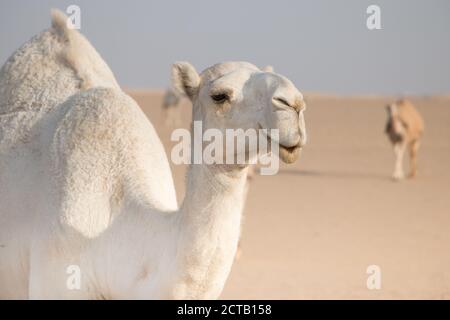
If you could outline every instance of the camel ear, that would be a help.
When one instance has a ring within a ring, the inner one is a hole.
[[[269,65],[268,65],[262,68],[263,73],[264,72],[274,72],[274,70],[273,66]]]
[[[196,70],[190,63],[186,62],[176,62],[172,67],[172,84],[175,90],[186,95],[192,100],[198,92],[200,81],[200,77]]]

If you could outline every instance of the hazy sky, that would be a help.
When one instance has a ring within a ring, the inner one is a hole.
[[[260,66],[272,64],[276,71],[289,77],[300,90],[345,94],[426,94],[450,92],[450,0],[423,1],[409,0],[341,0],[280,1],[210,0],[169,1],[129,0],[123,1],[103,0],[71,1],[31,0],[0,0],[0,66],[22,44],[35,34],[49,26],[49,10],[53,7],[65,10],[71,3],[81,7],[81,32],[85,34],[110,66],[122,86],[143,88],[152,87],[164,87],[168,85],[170,64],[178,60],[187,60],[194,64],[199,71],[217,62],[232,60],[245,60]],[[382,30],[368,30],[366,26],[366,9],[371,3],[381,6],[381,20]]]

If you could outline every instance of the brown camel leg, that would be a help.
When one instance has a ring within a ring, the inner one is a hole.
[[[411,168],[409,177],[412,178],[413,178],[416,176],[417,172],[417,154],[420,144],[421,143],[417,140],[416,140],[412,142],[411,142],[409,150],[410,152],[410,160]]]

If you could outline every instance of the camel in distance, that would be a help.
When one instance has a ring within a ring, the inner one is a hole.
[[[397,181],[405,178],[403,166],[403,160],[406,150],[409,150],[410,160],[410,170],[409,177],[414,178],[417,173],[417,155],[424,130],[424,122],[420,114],[411,102],[405,99],[401,99],[386,106],[387,116],[387,121],[385,129],[385,132],[393,146],[395,158],[395,163],[392,178]]]
[[[162,106],[164,121],[166,126],[170,128],[176,128],[181,126],[182,122],[181,120],[182,112],[180,107],[180,103],[183,98],[186,98],[184,94],[170,87],[165,91],[162,102]]]
[[[135,101],[120,88],[111,70],[87,39],[76,30],[67,27],[67,18],[61,11],[52,11],[52,26],[35,36],[15,52],[0,70],[0,299],[214,299],[220,296],[235,257],[239,239],[249,166],[258,155],[244,163],[189,164],[186,176],[185,199],[178,205],[170,164],[162,143],[152,124]],[[275,131],[280,133],[275,136],[268,134],[257,136],[260,141],[279,147],[279,158],[286,163],[293,163],[298,159],[306,141],[303,96],[290,80],[280,74],[264,71],[247,62],[225,62],[214,65],[199,73],[189,62],[177,62],[172,67],[172,85],[192,102],[192,120],[201,122],[204,128],[225,132],[229,129]],[[79,270],[79,285],[74,290],[68,280],[71,270]]]

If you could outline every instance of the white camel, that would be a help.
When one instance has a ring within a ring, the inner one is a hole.
[[[154,129],[137,104],[119,88],[111,71],[88,41],[76,31],[66,27],[66,16],[55,10],[52,21],[52,27],[36,36],[12,55],[0,71],[0,298],[117,299],[144,299],[175,298],[194,299],[219,297],[232,265],[238,241],[244,189],[248,167],[244,165],[191,165],[187,174],[186,197],[178,209],[169,163],[161,142]],[[263,72],[251,64],[243,62],[229,62],[212,66],[199,75],[189,63],[176,63],[173,67],[173,83],[193,101],[193,119],[203,121],[204,128],[270,128],[279,129],[279,140],[266,138],[280,145],[280,159],[289,163],[296,160],[306,138],[303,117],[304,105],[301,94],[288,79],[278,74]]]
[[[391,143],[393,144],[395,157],[395,165],[392,177],[395,180],[400,180],[404,178],[403,161],[404,154],[407,148],[409,149],[411,166],[409,177],[414,178],[417,173],[417,154],[422,136],[424,131],[424,124],[422,118],[411,102],[405,99],[401,99],[387,106],[387,121],[385,131]]]
[[[180,100],[186,97],[184,93],[171,87],[169,87],[165,92],[163,99],[162,107],[165,120],[165,125],[168,127],[179,127],[181,124],[181,119],[183,111],[180,107]],[[247,172],[247,181],[244,188],[243,197],[242,210],[243,208],[242,218],[242,222],[244,219],[244,211],[251,183],[253,181],[258,169],[256,165],[249,165]],[[236,253],[236,259],[240,258],[242,254],[242,244],[241,238],[239,238],[238,245]],[[267,65],[260,70],[267,72],[274,72],[273,66]],[[242,226],[241,229],[242,232]]]

